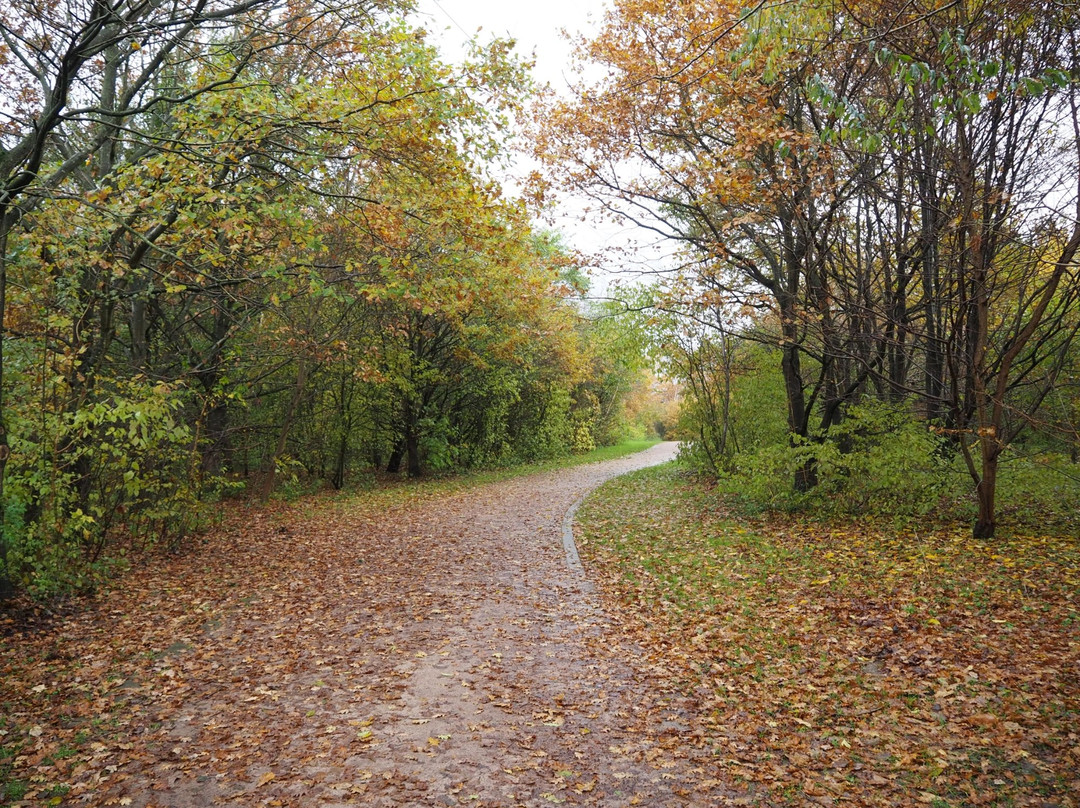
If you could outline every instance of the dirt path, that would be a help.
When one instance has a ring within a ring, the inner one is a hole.
[[[592,589],[568,563],[562,535],[563,516],[579,497],[612,476],[671,458],[674,444],[661,444],[637,456],[489,485],[381,513],[246,527],[250,540],[187,561],[168,578],[143,582],[141,605],[118,596],[55,638],[56,648],[71,649],[82,675],[52,681],[42,695],[64,711],[88,672],[111,670],[114,683],[104,692],[86,692],[87,703],[111,717],[114,733],[96,733],[92,758],[65,772],[70,804],[157,806],[262,805],[339,806],[721,805],[730,795],[711,774],[707,756],[696,762],[687,702],[659,691],[648,661],[618,636]],[[221,587],[234,593],[228,602],[212,600]],[[63,721],[43,732],[65,733]],[[249,534],[263,537],[252,549]]]

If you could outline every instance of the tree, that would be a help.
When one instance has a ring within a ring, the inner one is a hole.
[[[1000,454],[1028,426],[1058,378],[1077,328],[1075,263],[1080,241],[1080,190],[1076,182],[1080,133],[1077,124],[1076,77],[1067,73],[1076,66],[1075,22],[1051,5],[1031,7],[1029,15],[1014,20],[1007,5],[988,1],[941,9],[926,7],[851,9],[876,43],[869,54],[885,67],[893,85],[891,110],[876,123],[894,150],[892,183],[879,185],[874,192],[896,199],[907,176],[916,178],[917,198],[897,208],[896,220],[919,240],[911,249],[922,272],[921,309],[903,323],[925,349],[925,410],[933,419],[941,415],[945,433],[954,437],[976,489],[978,516],[972,531],[979,539],[994,535],[995,495]],[[1030,389],[1022,412],[1014,392]],[[916,142],[914,153],[901,147]]]
[[[824,441],[862,396],[915,402],[918,413],[949,437],[966,460],[979,506],[975,535],[993,535],[997,461],[1055,385],[1076,329],[1077,173],[1075,18],[1051,4],[1037,5],[1015,19],[1011,5],[995,0],[956,4],[815,3],[744,9],[726,4],[617,2],[596,39],[580,44],[580,55],[606,66],[608,78],[544,109],[537,146],[561,181],[592,194],[604,207],[682,244],[689,274],[671,286],[692,308],[716,306],[721,315],[742,309],[739,336],[774,345],[780,355],[791,446]],[[795,489],[807,491],[817,482],[813,456],[795,473]]]
[[[555,103],[546,111],[538,147],[562,180],[594,196],[607,208],[684,245],[694,282],[682,286],[694,295],[712,296],[753,308],[766,306],[774,312],[787,400],[789,430],[793,444],[822,435],[840,417],[840,408],[864,382],[868,371],[847,361],[860,334],[845,331],[833,303],[836,293],[827,263],[852,186],[837,165],[838,158],[824,134],[836,121],[814,93],[813,68],[835,45],[840,28],[811,4],[787,11],[746,13],[736,5],[693,3],[673,7],[647,2],[618,3],[597,39],[581,46],[582,55],[608,66],[610,78],[599,89],[581,88],[574,103]],[[815,483],[812,463],[799,471],[794,484],[803,491]],[[845,81],[857,82],[857,61],[844,59]],[[820,370],[811,378],[802,366],[809,358]],[[823,403],[816,428],[812,422],[817,402]]]
[[[10,451],[8,402],[5,398],[8,296],[8,270],[14,255],[13,234],[25,217],[65,191],[68,184],[106,187],[118,161],[136,162],[158,151],[155,117],[174,104],[186,102],[235,82],[251,66],[254,55],[292,43],[311,15],[295,13],[287,4],[273,0],[241,0],[237,2],[186,0],[151,4],[118,0],[93,0],[84,3],[45,5],[15,2],[0,12],[0,69],[4,76],[5,117],[0,152],[0,500],[4,499],[4,483]],[[139,256],[168,227],[162,225],[139,234],[139,243],[129,258],[137,264]],[[7,530],[0,510],[0,561],[7,576]],[[79,347],[77,364],[93,359],[98,344]],[[219,69],[199,75],[203,59]],[[176,76],[198,77],[198,81],[175,83]]]

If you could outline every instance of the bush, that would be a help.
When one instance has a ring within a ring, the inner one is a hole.
[[[1029,523],[1043,527],[1057,525],[1075,535],[1080,523],[1080,517],[1075,504],[1080,501],[1080,468],[1066,455],[1048,452],[1028,454],[1007,450],[1000,460],[997,496],[1001,516],[1021,524]]]
[[[112,394],[73,412],[49,413],[35,421],[22,421],[12,437],[13,452],[5,487],[5,537],[9,576],[18,585],[40,598],[91,588],[100,577],[124,562],[125,544],[115,541],[126,534],[128,546],[178,540],[198,526],[202,515],[194,451],[194,436],[176,416],[181,406],[180,396],[165,386],[130,381],[113,389]]]
[[[571,449],[574,453],[583,454],[592,451],[597,447],[588,423],[582,421],[577,424],[574,430],[571,443]]]
[[[736,456],[731,473],[725,476],[722,485],[753,509],[793,510],[811,507],[822,513],[866,514],[913,516],[929,514],[944,502],[963,497],[962,476],[943,452],[941,438],[903,409],[871,400],[848,408],[844,421],[823,438],[807,440],[795,446],[774,444]],[[816,468],[818,485],[806,493],[795,492],[793,485],[794,474],[810,462]]]

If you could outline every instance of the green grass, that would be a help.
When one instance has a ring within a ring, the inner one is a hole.
[[[626,440],[614,445],[599,447],[587,453],[567,455],[528,463],[516,464],[498,468],[436,475],[404,483],[417,486],[446,484],[453,486],[461,484],[485,483],[514,478],[531,474],[547,472],[597,462],[603,462],[643,451],[659,443],[659,439],[642,439],[638,440]]]
[[[520,467],[524,473],[533,473],[533,471],[545,471],[571,467],[589,463],[606,461],[643,451],[659,443],[659,439],[639,439],[635,440],[626,440],[611,446],[599,447],[585,454],[568,456],[526,465]]]
[[[29,784],[25,780],[14,777],[14,759],[22,752],[22,741],[14,740],[8,744],[0,745],[0,806],[22,799],[29,788]],[[12,733],[18,733],[19,727],[4,718],[0,718],[0,727],[6,730],[5,737]]]
[[[657,439],[627,440],[611,446],[600,447],[586,453],[491,469],[432,475],[411,480],[403,477],[381,479],[371,487],[358,490],[326,493],[309,497],[303,504],[309,515],[315,515],[316,510],[326,504],[339,509],[346,509],[375,507],[380,509],[396,507],[428,499],[451,495],[476,486],[598,462],[608,461],[643,451],[659,443]]]
[[[898,529],[890,520],[790,517],[746,518],[709,484],[669,464],[626,475],[603,485],[579,510],[579,547],[586,567],[634,640],[669,667],[672,687],[685,689],[704,705],[698,719],[731,777],[754,784],[769,804],[806,805],[801,795],[785,794],[782,784],[801,783],[813,793],[865,806],[925,803],[967,804],[974,794],[992,794],[998,805],[1040,804],[1076,791],[1074,729],[1080,721],[1080,695],[1071,672],[1080,662],[1075,636],[1080,579],[1080,545],[1071,531],[1013,531],[992,541],[972,541],[968,525],[910,524]]]

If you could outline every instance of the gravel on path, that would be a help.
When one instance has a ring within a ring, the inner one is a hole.
[[[283,526],[249,527],[276,539],[234,559],[260,581],[235,609],[181,635],[153,689],[132,681],[133,698],[144,700],[126,732],[127,752],[113,758],[113,771],[80,778],[68,796],[72,803],[192,808],[214,805],[361,806],[707,806],[744,803],[721,777],[717,763],[695,740],[692,697],[667,690],[655,664],[618,631],[618,614],[604,610],[565,541],[564,522],[568,509],[605,479],[674,458],[676,445],[664,442],[638,455],[490,484],[376,513],[344,511],[332,521],[310,516]]]

